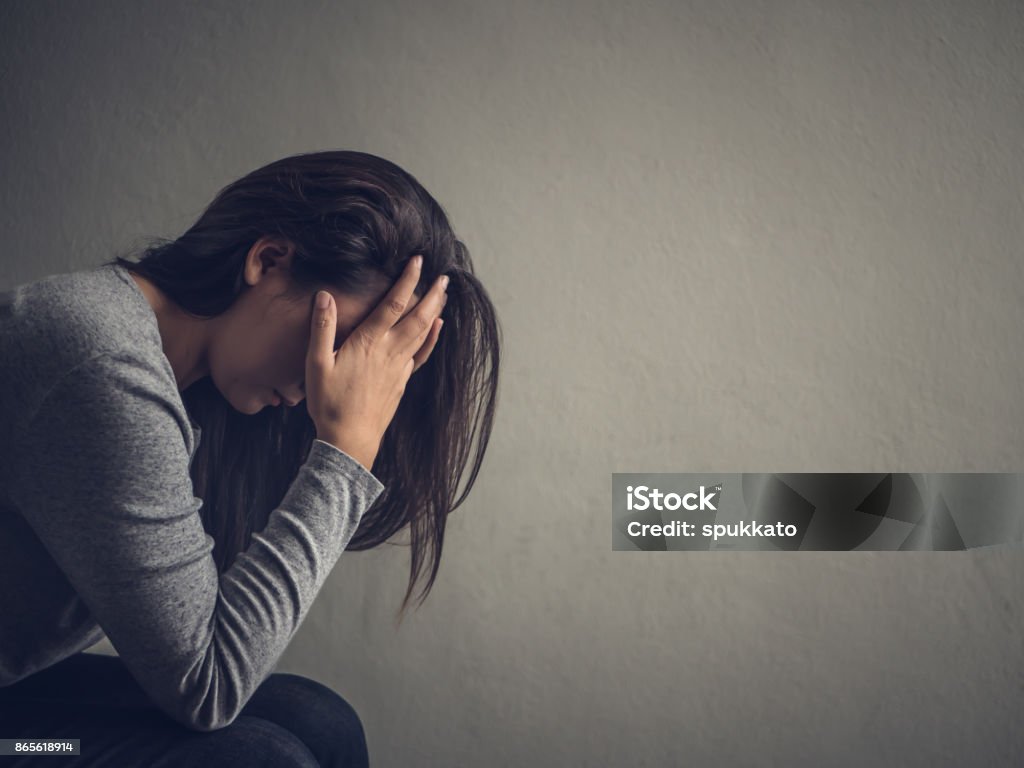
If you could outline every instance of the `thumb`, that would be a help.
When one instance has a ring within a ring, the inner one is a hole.
[[[311,362],[322,367],[329,367],[333,361],[336,331],[335,306],[333,297],[328,291],[317,291],[315,304],[311,319],[311,331],[308,355]]]

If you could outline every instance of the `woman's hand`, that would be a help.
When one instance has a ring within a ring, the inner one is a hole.
[[[312,315],[311,337],[306,360],[305,385],[307,410],[316,428],[317,438],[334,445],[371,469],[385,431],[393,418],[409,378],[428,358],[437,340],[442,322],[439,316],[446,300],[447,278],[442,276],[403,318],[420,277],[421,257],[412,258],[402,274],[371,314],[355,328],[338,350],[334,352],[337,319],[334,299],[327,291],[319,291]],[[325,307],[320,302],[325,296],[327,300]]]

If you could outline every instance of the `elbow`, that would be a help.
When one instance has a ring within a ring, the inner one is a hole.
[[[206,700],[204,706],[196,707],[182,706],[176,707],[174,712],[168,710],[167,714],[184,727],[192,731],[206,733],[216,731],[231,725],[239,715],[241,711],[214,706],[211,698]]]

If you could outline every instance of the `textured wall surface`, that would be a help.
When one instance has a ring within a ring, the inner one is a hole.
[[[357,706],[375,765],[619,765],[940,766],[1021,764],[1024,699],[1024,553],[1013,546],[955,553],[631,553],[610,551],[611,472],[790,471],[1024,471],[1024,361],[1020,341],[1024,308],[1024,7],[1018,2],[813,2],[809,0],[514,3],[46,2],[0,4],[2,286],[98,263],[150,236],[180,235],[221,186],[259,165],[295,152],[344,147],[384,155],[410,170],[445,206],[498,307],[506,343],[498,422],[478,487],[450,521],[439,580],[425,607],[394,627],[409,563],[403,546],[343,556],[279,667],[329,683]]]

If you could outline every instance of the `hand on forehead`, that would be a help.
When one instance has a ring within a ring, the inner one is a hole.
[[[334,296],[337,317],[335,350],[339,347],[347,337],[370,315],[387,294],[389,288],[385,288],[377,296],[363,297],[357,297],[331,289],[330,293]],[[406,317],[415,307],[420,299],[420,295],[414,292],[402,314],[402,318]]]

